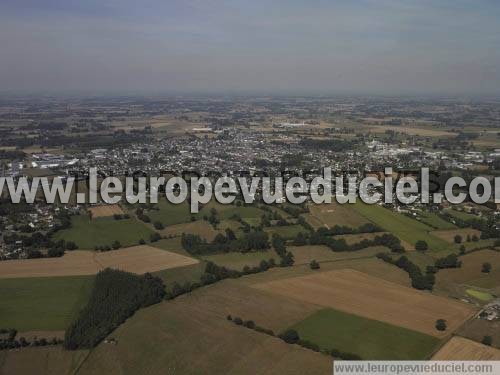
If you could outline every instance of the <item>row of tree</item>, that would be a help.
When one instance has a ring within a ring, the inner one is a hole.
[[[7,336],[0,339],[0,350],[17,349],[17,348],[30,347],[44,346],[51,345],[57,345],[62,343],[62,340],[55,338],[50,339],[33,337],[33,340],[30,341],[23,337],[16,339],[17,334],[17,330],[13,329],[0,329],[0,335],[3,334]]]
[[[199,236],[199,235],[183,233],[181,237],[181,245],[187,252],[193,255],[199,255],[229,252],[247,252],[253,250],[266,250],[270,247],[269,242],[269,237],[267,233],[261,230],[257,230],[246,233],[240,238],[236,238],[234,233],[230,228],[226,228],[225,235],[220,233],[215,237],[213,241],[209,242]]]

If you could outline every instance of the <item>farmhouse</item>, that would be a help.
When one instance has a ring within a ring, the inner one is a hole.
[[[484,319],[489,321],[500,320],[500,298],[497,298],[497,299],[490,303],[485,306],[478,316],[480,317],[478,318]]]

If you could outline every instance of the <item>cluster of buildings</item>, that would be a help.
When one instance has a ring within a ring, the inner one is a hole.
[[[489,321],[493,321],[500,320],[500,298],[498,298],[484,306],[480,313],[479,314],[479,318],[482,319]]]

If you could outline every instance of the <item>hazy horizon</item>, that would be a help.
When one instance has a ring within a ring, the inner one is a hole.
[[[391,0],[315,1],[225,1],[199,0],[173,1],[147,0],[142,2],[116,1],[4,0],[0,5],[0,45],[2,49],[0,69],[0,92],[95,93],[249,94],[346,95],[445,95],[468,96],[500,94],[500,24],[500,3],[491,0],[469,1],[395,1]]]

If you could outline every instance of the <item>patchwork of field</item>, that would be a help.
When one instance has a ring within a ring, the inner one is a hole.
[[[197,290],[190,294],[140,310],[110,335],[117,340],[117,345],[101,344],[91,352],[79,370],[78,374],[115,373],[129,374],[174,373],[196,373],[281,374],[326,373],[331,372],[331,357],[310,351],[295,345],[289,345],[279,339],[234,324],[226,319],[227,314],[253,320],[260,325],[278,332],[311,314],[317,307],[280,296],[270,296],[257,290],[238,285],[238,280],[227,280],[206,288]]]
[[[61,230],[55,233],[54,240],[62,240],[75,242],[80,249],[93,249],[97,246],[110,245],[117,240],[124,246],[136,245],[140,239],[147,240],[154,231],[134,218],[119,220],[115,220],[109,217],[101,217],[90,220],[87,215],[78,215],[71,218],[72,225],[71,228]]]
[[[73,277],[34,278],[0,279],[0,320],[2,328],[16,328],[19,332],[32,331],[53,331],[64,330],[77,315],[80,310],[87,302],[94,280],[94,276],[77,276]]]
[[[327,228],[330,228],[336,225],[342,226],[359,227],[360,225],[368,223],[369,221],[355,211],[352,204],[339,204],[333,202],[329,204],[309,205],[310,213],[305,215],[306,220],[308,220],[311,225],[315,227],[323,226]]]
[[[295,277],[253,285],[258,289],[326,307],[330,307],[345,312],[403,327],[438,337],[444,336],[458,328],[461,324],[473,314],[475,310],[469,305],[385,281],[358,271],[347,269],[325,272],[321,272],[307,276]],[[447,321],[448,330],[444,332],[436,331],[435,326],[436,319],[443,319]]]
[[[366,360],[414,360],[427,358],[432,352],[439,342],[439,339],[425,334],[373,320],[331,309],[325,309],[318,311],[292,327],[298,332],[301,338],[317,344],[323,349],[341,348],[345,351],[356,354]]]
[[[414,246],[418,240],[425,240],[431,250],[444,250],[449,247],[449,243],[429,233],[434,229],[421,222],[390,210],[375,204],[370,205],[359,202],[351,206],[360,214],[373,222],[385,230],[391,232],[403,241],[408,243]]]
[[[433,356],[432,360],[473,360],[477,361],[496,360],[500,360],[500,350],[479,343],[459,336],[454,336]]]
[[[0,262],[0,278],[46,277],[57,276],[92,275],[107,267],[119,269],[139,274],[158,271],[165,269],[179,267],[198,263],[198,260],[186,256],[145,245],[140,245],[135,247],[105,252],[99,252],[77,251],[67,252],[63,257],[57,258],[28,259],[24,260],[13,260]]]
[[[116,214],[120,215],[124,213],[120,206],[116,204],[112,205],[106,205],[90,207],[88,210],[91,214],[92,218],[105,217],[112,216]]]
[[[460,228],[462,229],[441,230],[433,231],[432,234],[433,235],[446,241],[449,243],[454,243],[455,236],[458,235],[462,237],[462,242],[466,242],[468,234],[471,238],[474,235],[480,238],[481,232],[478,230],[470,228]]]

